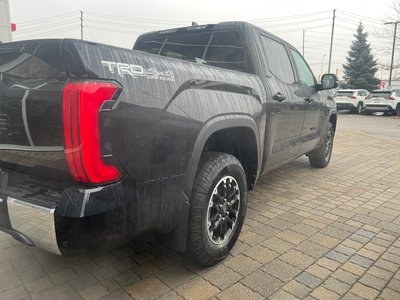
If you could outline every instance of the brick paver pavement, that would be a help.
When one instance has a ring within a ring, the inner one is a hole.
[[[246,222],[236,245],[227,259],[212,268],[203,269],[188,263],[178,254],[156,243],[151,236],[101,256],[89,257],[58,257],[37,249],[27,247],[0,232],[0,299],[152,299],[156,298],[163,299],[294,299],[298,298],[315,299],[400,299],[400,140],[379,137],[356,131],[339,130],[335,140],[334,153],[330,166],[325,169],[311,169],[305,156],[261,178],[255,190],[250,193]]]

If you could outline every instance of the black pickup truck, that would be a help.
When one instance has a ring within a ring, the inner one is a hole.
[[[245,216],[248,190],[253,188],[259,176],[303,155],[308,155],[311,166],[319,168],[327,166],[330,160],[337,119],[335,105],[328,90],[337,87],[336,75],[326,74],[318,84],[308,65],[296,49],[276,36],[245,22],[227,22],[218,24],[172,29],[144,34],[138,38],[132,50],[85,41],[68,39],[20,41],[0,45],[0,229],[27,245],[36,246],[59,255],[90,249],[114,246],[148,232],[155,232],[160,240],[204,266],[215,264],[226,256],[238,238]]]

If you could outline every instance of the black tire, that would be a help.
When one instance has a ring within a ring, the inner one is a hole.
[[[363,109],[363,103],[361,102],[359,102],[357,106],[356,111],[358,114],[363,114],[364,110]]]
[[[202,266],[208,267],[213,265],[224,259],[234,245],[238,237],[242,227],[245,216],[247,203],[247,189],[246,176],[240,161],[230,154],[211,152],[203,155],[194,184],[190,204],[187,245],[185,254],[187,258]],[[226,236],[221,232],[226,230]]]
[[[400,104],[397,104],[396,108],[393,112],[393,116],[400,116]]]
[[[308,154],[310,165],[315,168],[322,168],[326,167],[329,163],[331,158],[333,145],[334,133],[334,128],[331,122],[329,122],[328,125],[323,142],[320,146]]]

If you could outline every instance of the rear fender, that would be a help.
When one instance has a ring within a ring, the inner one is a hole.
[[[226,129],[238,127],[242,127],[249,128],[254,134],[256,140],[257,148],[257,154],[258,168],[257,174],[259,174],[261,163],[261,153],[258,127],[255,121],[250,117],[246,115],[230,115],[226,116],[222,116],[216,117],[207,122],[202,129],[199,134],[194,147],[190,161],[184,186],[184,192],[188,199],[190,198],[195,178],[202,153],[205,145],[210,136],[212,136],[214,133],[223,129]]]
[[[208,121],[201,130],[195,143],[194,149],[190,160],[186,178],[183,189],[186,202],[183,211],[181,212],[180,219],[176,228],[172,233],[158,235],[160,240],[169,247],[177,251],[183,252],[186,248],[187,230],[189,218],[190,198],[194,182],[203,150],[208,139],[215,133],[223,129],[227,129],[237,127],[243,127],[251,129],[256,139],[257,147],[257,156],[258,160],[257,177],[259,176],[261,165],[261,152],[258,132],[258,128],[254,120],[250,117],[246,115],[228,115],[216,117]]]

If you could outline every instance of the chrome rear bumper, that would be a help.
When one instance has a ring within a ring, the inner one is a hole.
[[[58,255],[62,255],[58,246],[56,232],[54,214],[55,209],[52,209],[36,205],[7,196],[7,201],[8,213],[12,230],[16,231],[26,237],[33,242],[33,245],[47,251]],[[23,240],[17,239],[23,242]]]

